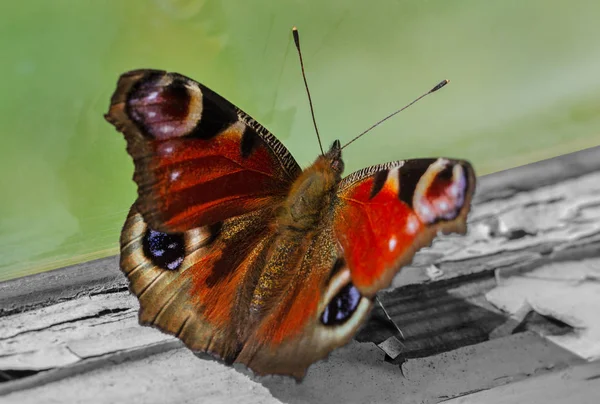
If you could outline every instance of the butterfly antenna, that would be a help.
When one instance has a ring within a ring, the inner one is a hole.
[[[341,149],[343,149],[367,133],[373,129],[387,120],[411,106],[426,96],[440,89],[450,82],[446,79],[439,83],[429,91],[423,94],[405,106],[382,119],[377,122],[373,125],[361,133],[344,145]]]
[[[311,113],[314,126],[318,140],[320,149],[323,156],[324,153],[314,113],[314,110],[310,93],[305,73],[302,55],[300,48],[300,44],[299,35],[297,28],[293,26],[292,31],[294,40],[299,56],[302,74],[306,90],[308,97],[310,108]]]

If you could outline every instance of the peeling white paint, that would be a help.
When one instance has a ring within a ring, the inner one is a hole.
[[[547,336],[548,339],[570,351],[588,360],[600,359],[600,282],[600,258],[577,261],[560,262],[547,265],[526,273],[512,276],[505,279],[500,274],[501,284],[486,294],[488,301],[500,309],[514,315],[524,306],[528,305],[539,314],[554,318],[576,328],[574,332],[558,336]]]

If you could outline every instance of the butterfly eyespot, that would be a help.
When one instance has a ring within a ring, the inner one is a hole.
[[[424,214],[425,218],[429,217],[428,222],[434,222],[438,220],[453,220],[459,215],[464,203],[464,196],[468,186],[467,179],[463,168],[459,165],[448,165],[438,173],[427,190],[424,200],[420,209]]]
[[[331,326],[339,325],[345,323],[350,318],[357,308],[361,299],[361,295],[357,288],[351,283],[349,283],[338,292],[325,309],[321,317],[321,321],[324,325]]]
[[[185,246],[183,234],[169,234],[160,232],[150,229],[148,229],[143,238],[143,248],[145,256],[155,265],[165,270],[177,270],[182,263],[185,257]]]
[[[194,91],[187,87],[183,80],[175,79],[167,85],[163,84],[163,76],[159,75],[151,75],[133,87],[128,97],[127,104],[128,114],[134,122],[143,128],[145,134],[150,137],[163,140],[184,136],[190,133],[200,119],[201,109],[201,97],[198,90]]]

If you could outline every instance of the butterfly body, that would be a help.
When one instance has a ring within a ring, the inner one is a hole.
[[[177,336],[193,351],[207,352],[228,362],[242,362],[259,374],[285,374],[301,379],[309,366],[349,340],[368,317],[376,291],[388,286],[399,269],[410,261],[418,248],[429,244],[437,232],[463,232],[475,183],[474,171],[466,160],[426,159],[392,162],[370,167],[342,177],[344,167],[339,140],[304,171],[272,134],[241,110],[206,87],[182,75],[154,70],[138,70],[122,74],[106,117],[127,139],[127,150],[134,160],[138,196],[123,227],[121,238],[121,267],[140,302],[140,321]]]
[[[316,229],[323,224],[324,216],[331,213],[335,199],[335,192],[340,182],[343,168],[339,141],[335,141],[329,153],[320,157],[295,180],[284,203],[281,215],[278,221],[281,226],[301,230],[308,230]]]

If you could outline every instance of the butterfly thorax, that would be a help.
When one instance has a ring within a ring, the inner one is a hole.
[[[339,141],[335,141],[328,153],[319,156],[311,166],[304,170],[294,182],[279,214],[278,223],[281,230],[286,229],[304,231],[315,229],[323,222],[323,216],[329,212],[335,193],[340,182],[344,166],[342,159]]]

